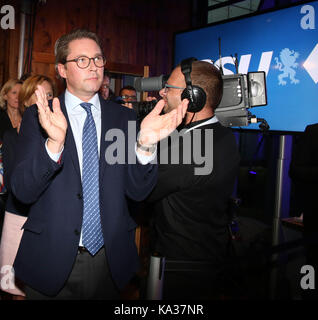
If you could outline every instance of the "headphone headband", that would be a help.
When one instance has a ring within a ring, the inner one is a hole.
[[[201,87],[192,85],[191,76],[192,67],[192,63],[197,60],[197,59],[193,57],[185,59],[180,62],[181,70],[185,78],[186,85],[186,89],[184,89],[181,95],[182,100],[183,99],[187,98],[189,101],[189,103],[187,111],[192,112],[199,112],[204,107],[206,100],[206,93]]]
[[[181,70],[184,75],[187,76],[187,75],[190,76],[192,69],[192,63],[195,61],[197,61],[197,59],[193,57],[189,58],[188,58],[181,61]],[[190,80],[191,82],[191,79]]]

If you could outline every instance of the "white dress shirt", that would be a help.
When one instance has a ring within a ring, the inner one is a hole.
[[[79,162],[80,172],[82,177],[82,163],[83,159],[82,140],[82,135],[85,119],[86,121],[87,114],[84,108],[80,104],[84,102],[72,94],[66,89],[65,94],[65,104],[72,131],[76,146]],[[92,104],[91,109],[95,124],[97,133],[98,150],[98,154],[100,154],[101,127],[101,107],[99,97],[97,93],[87,102]],[[136,151],[137,158],[140,163],[145,165],[151,162],[156,156],[156,150],[152,155],[148,156],[140,154]],[[50,158],[57,162],[59,159],[64,149],[64,148],[58,153],[52,153],[47,147],[47,140],[45,146]],[[82,232],[81,234],[79,246],[82,246]]]
[[[217,116],[214,115],[214,116],[206,121],[195,126],[188,129],[188,131],[187,129],[185,133],[187,133],[193,130],[198,128],[209,124],[218,122],[219,121],[217,117]]]

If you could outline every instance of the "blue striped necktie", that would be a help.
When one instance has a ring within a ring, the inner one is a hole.
[[[88,103],[81,103],[80,105],[84,108],[87,114],[83,129],[82,143],[83,153],[82,179],[83,197],[84,207],[83,214],[82,237],[83,246],[94,256],[104,244],[101,226],[99,194],[99,162],[97,138],[95,123],[92,115],[91,108],[92,104]]]

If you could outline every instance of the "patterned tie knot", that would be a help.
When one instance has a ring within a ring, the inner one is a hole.
[[[90,103],[84,102],[80,104],[83,108],[88,114],[91,113],[91,108],[92,104]]]

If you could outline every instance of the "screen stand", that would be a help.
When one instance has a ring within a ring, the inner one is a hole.
[[[281,242],[281,219],[289,216],[290,187],[290,179],[288,174],[291,158],[292,140],[292,136],[281,135],[279,138],[279,151],[277,159],[276,178],[275,202],[273,219],[272,232],[272,247],[279,245]],[[270,281],[270,298],[275,300],[278,287],[279,265],[278,266],[280,255],[281,254],[277,253],[272,255],[272,265]]]

